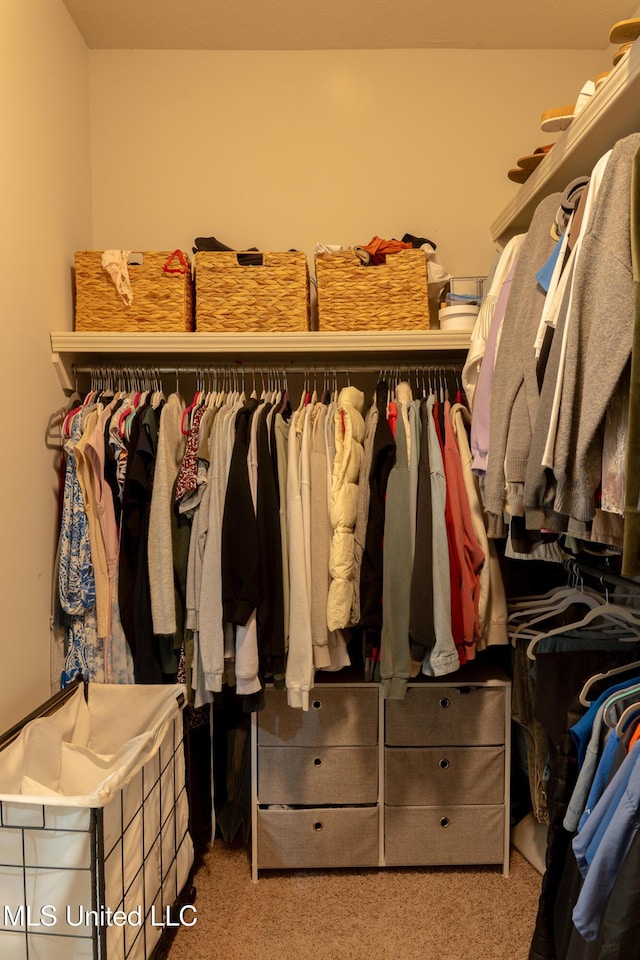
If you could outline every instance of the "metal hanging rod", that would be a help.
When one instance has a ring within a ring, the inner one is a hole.
[[[628,588],[634,588],[640,591],[640,582],[636,580],[622,576],[610,571],[605,567],[601,567],[584,562],[577,558],[567,558],[563,563],[565,567],[569,572],[581,577],[585,576],[599,581],[603,584],[608,584]]]
[[[278,364],[270,364],[245,366],[241,364],[217,364],[159,366],[151,364],[117,365],[111,364],[90,366],[72,365],[73,375],[109,373],[147,373],[161,375],[214,373],[218,371],[233,371],[240,374],[266,373],[270,371],[280,374],[309,374],[317,372],[339,374],[375,373],[380,374],[399,375],[405,372],[421,372],[425,371],[455,373],[461,372],[462,367],[433,364],[353,364],[349,366],[338,366],[327,364],[286,365]]]
[[[579,578],[588,577],[594,580],[599,580],[602,585],[606,583],[614,586],[640,590],[640,582],[629,577],[624,577],[604,567],[599,567],[594,564],[585,563],[576,557],[568,557],[563,563],[564,568],[570,573]]]

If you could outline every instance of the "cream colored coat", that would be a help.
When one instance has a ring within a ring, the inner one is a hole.
[[[364,394],[355,387],[347,387],[340,391],[335,416],[336,453],[333,465],[330,499],[330,518],[333,532],[330,553],[330,574],[331,578],[327,603],[327,624],[330,631],[344,629],[350,621],[354,571],[354,530],[357,512],[358,486],[363,456],[364,424],[363,414]]]

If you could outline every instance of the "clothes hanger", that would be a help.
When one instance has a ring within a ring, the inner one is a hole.
[[[537,640],[547,635],[547,631],[531,630],[535,625],[544,621],[555,615],[563,612],[578,603],[586,606],[591,609],[605,605],[600,596],[578,591],[564,596],[560,602],[539,611],[536,616],[517,625],[514,629],[509,631],[509,636],[514,640],[530,638],[532,642]],[[568,628],[563,626],[562,633]],[[529,656],[530,643],[527,653]]]
[[[199,404],[202,392],[200,389],[199,378],[199,372],[196,377],[196,387],[192,401],[183,411],[181,417],[180,428],[182,435],[187,436],[189,435],[191,427],[191,415],[197,406]]]
[[[572,570],[572,581],[566,585],[553,588],[543,595],[531,595],[509,604],[508,623],[537,613],[552,612],[556,611],[561,612],[574,602],[584,602],[584,597],[587,596],[601,603],[603,602],[601,595],[585,587],[583,579],[577,576],[576,570]],[[544,617],[529,622],[531,623],[540,622]],[[587,600],[587,606],[593,606],[591,602]]]
[[[629,671],[640,670],[640,661],[634,661],[623,666],[612,668],[605,672],[596,674],[589,678],[583,686],[579,696],[579,700],[582,705],[588,707],[592,701],[587,699],[587,695],[590,689],[598,682],[602,680],[606,680],[612,677],[617,676]]]
[[[536,644],[540,639],[553,637],[565,633],[569,630],[577,630],[584,626],[587,626],[596,619],[601,618],[620,622],[636,628],[637,632],[635,636],[629,637],[620,637],[621,642],[628,641],[636,641],[640,639],[640,614],[636,613],[632,609],[605,602],[590,609],[581,620],[566,624],[540,634],[531,640],[527,649],[527,655],[531,660],[535,659],[534,652]]]
[[[155,389],[152,395],[151,401],[151,405],[154,410],[157,410],[160,406],[166,400],[159,370],[156,367],[155,374]]]
[[[632,698],[633,705],[639,705],[640,697],[640,681],[613,693],[603,702],[603,717],[604,721],[609,728],[615,728],[618,718],[613,711],[614,707]]]
[[[514,608],[515,609],[522,605],[537,601],[542,601],[550,599],[560,590],[566,590],[569,588],[575,589],[576,583],[564,585],[559,587],[555,586],[551,588],[543,594],[534,594],[524,595],[510,599],[508,604],[510,608]]]
[[[615,731],[618,737],[622,737],[628,725],[636,716],[640,715],[640,701],[636,701],[636,702],[628,706],[622,713],[615,726]]]
[[[305,404],[305,400],[307,392],[308,371],[305,370],[301,393],[300,400],[298,406],[295,411],[294,415],[297,416],[303,408]]]
[[[560,612],[565,609],[573,603],[587,602],[587,606],[606,603],[599,593],[583,586],[579,588],[572,586],[558,588],[552,595],[546,594],[541,598],[532,597],[528,603],[520,602],[514,610],[509,604],[508,623],[526,618],[537,613],[552,612],[558,608]],[[590,599],[585,602],[585,597]],[[591,603],[592,599],[596,603]]]

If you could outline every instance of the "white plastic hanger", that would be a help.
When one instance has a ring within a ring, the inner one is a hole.
[[[587,697],[588,692],[597,682],[611,678],[633,670],[640,670],[640,661],[635,661],[618,667],[612,668],[606,672],[596,674],[589,678],[584,684],[579,696],[580,703],[585,706],[589,706],[591,702]]]
[[[625,709],[616,723],[615,730],[618,737],[622,737],[630,721],[631,721],[638,715],[640,715],[640,701],[637,701],[631,704]]]
[[[536,639],[547,634],[547,631],[533,630],[534,626],[568,609],[577,604],[583,605],[591,609],[605,605],[600,595],[582,591],[571,591],[563,596],[558,603],[541,610],[536,616],[519,624],[513,629],[509,631],[509,636],[514,640],[529,638]],[[562,627],[562,632],[568,628]]]
[[[640,683],[633,683],[623,690],[618,691],[611,695],[604,703],[604,708],[603,717],[604,721],[609,728],[615,727],[619,718],[615,708],[621,704],[623,708],[625,704],[639,706],[640,696]],[[631,699],[631,704],[627,703]]]
[[[556,602],[567,596],[584,594],[596,595],[596,591],[582,585],[567,585],[553,588],[544,594],[524,596],[516,600],[510,600],[508,606],[511,612],[508,619],[517,618],[517,614],[540,611],[547,608],[552,608]]]
[[[588,610],[581,620],[566,624],[541,633],[532,639],[527,649],[527,656],[531,659],[535,659],[534,650],[539,640],[543,638],[549,638],[563,634],[570,630],[575,630],[588,625],[598,618],[629,625],[635,628],[635,635],[626,638],[620,637],[619,640],[640,641],[640,614],[630,608],[604,602]]]

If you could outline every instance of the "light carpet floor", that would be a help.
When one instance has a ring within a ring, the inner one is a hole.
[[[376,960],[527,960],[542,877],[520,854],[512,850],[510,876],[505,879],[498,868],[398,868],[371,870],[264,871],[257,884],[252,883],[248,851],[216,841],[195,876],[197,924],[179,929],[168,953],[169,960]]]

